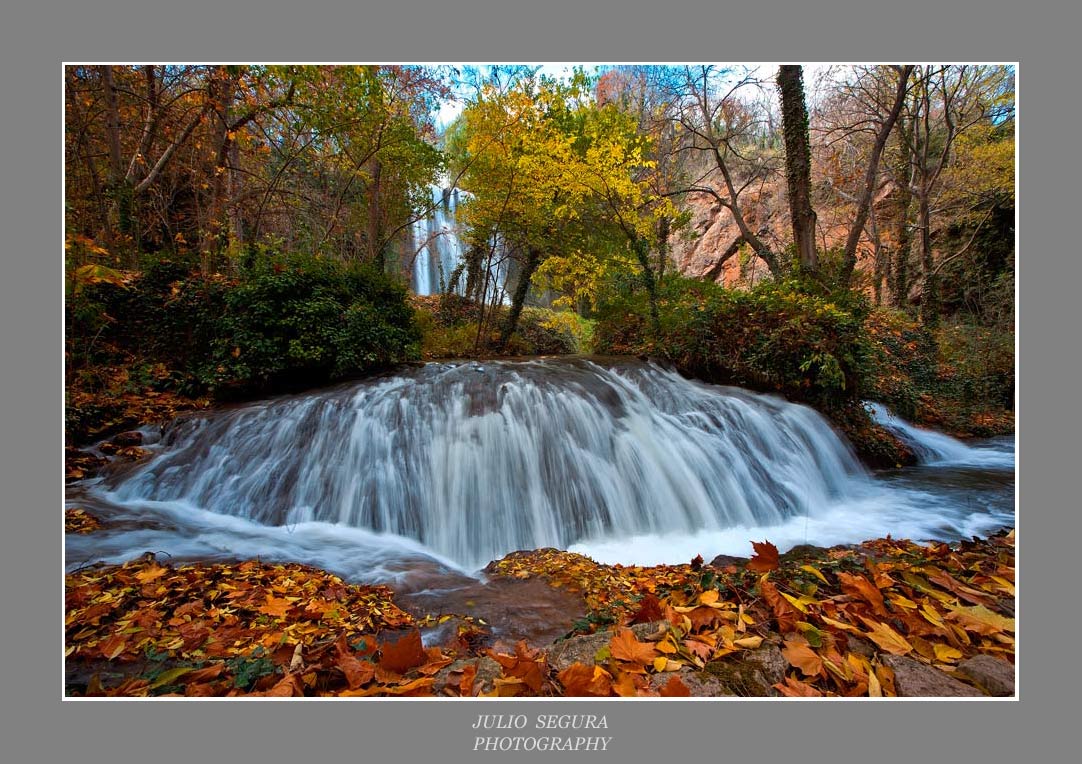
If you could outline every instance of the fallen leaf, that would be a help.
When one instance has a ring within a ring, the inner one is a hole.
[[[674,675],[668,681],[660,690],[661,697],[690,697],[691,694],[689,689],[683,681],[678,677]]]
[[[773,685],[782,695],[793,697],[822,697],[822,693],[813,687],[804,682],[788,676],[783,681]]]
[[[775,585],[764,577],[760,583],[760,590],[764,599],[772,609],[778,625],[778,631],[783,634],[795,630],[795,624],[798,619],[798,611],[780,594]]]
[[[565,691],[565,695],[574,696],[590,696],[605,697],[609,696],[612,688],[612,675],[599,666],[589,666],[579,663],[575,663],[559,673],[558,678]]]
[[[897,655],[905,655],[913,650],[912,645],[903,637],[886,624],[873,621],[862,617],[862,619],[871,631],[865,635],[887,652]]]
[[[951,663],[963,658],[963,652],[947,645],[939,644],[934,644],[934,652],[936,660],[946,663]]]
[[[967,630],[980,634],[990,635],[1005,631],[1014,633],[1015,627],[1014,619],[1002,616],[980,605],[970,607],[958,606],[952,608],[947,618],[957,622]]]
[[[733,645],[746,649],[754,649],[760,647],[763,641],[762,636],[751,636],[733,640]]]
[[[648,593],[640,600],[638,609],[631,618],[629,623],[633,624],[644,623],[649,623],[662,620],[664,616],[660,606],[660,602],[656,595],[652,593]]]
[[[379,665],[386,670],[403,673],[426,662],[426,658],[419,630],[415,629],[394,643],[382,643],[380,647],[381,655]]]
[[[656,655],[656,650],[653,644],[639,642],[631,629],[619,629],[609,643],[612,657],[617,660],[627,661],[645,665],[651,663]]]
[[[799,669],[806,676],[817,676],[823,672],[823,663],[820,657],[802,638],[795,637],[786,641],[782,654],[791,665]]]
[[[757,572],[764,573],[777,569],[779,565],[779,552],[776,546],[765,540],[762,542],[751,542],[755,553],[746,565],[747,569]]]
[[[268,594],[265,604],[258,608],[258,612],[277,617],[285,617],[288,612],[293,606],[293,602],[286,598],[279,598]]]
[[[875,585],[863,576],[841,572],[837,573],[843,592],[851,596],[864,600],[871,604],[874,612],[884,617],[889,617],[889,612],[886,610],[883,595]]]

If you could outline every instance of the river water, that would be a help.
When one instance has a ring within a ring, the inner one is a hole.
[[[950,540],[983,534],[1014,522],[1014,446],[1010,437],[968,444],[907,424],[876,405],[872,413],[912,445],[923,461],[918,467],[872,474],[863,468],[846,442],[813,410],[775,397],[690,381],[667,369],[633,359],[566,359],[431,364],[311,393],[262,401],[182,418],[163,430],[144,430],[152,458],[69,488],[68,505],[86,507],[105,521],[103,532],[65,537],[68,569],[98,561],[121,562],[148,551],[164,553],[176,561],[258,559],[310,563],[355,581],[386,582],[414,592],[451,581],[467,582],[488,562],[514,550],[553,546],[583,553],[602,562],[632,564],[676,563],[723,554],[748,556],[751,540],[769,539],[783,550],[798,544],[834,545],[883,536]]]

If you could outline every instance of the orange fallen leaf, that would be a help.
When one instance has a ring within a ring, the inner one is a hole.
[[[379,665],[386,670],[399,673],[403,673],[426,662],[426,657],[419,630],[414,629],[405,636],[392,643],[385,642],[380,645],[381,655]]]
[[[782,695],[793,697],[822,697],[822,693],[818,690],[804,682],[795,678],[787,676],[784,681],[773,685]]]
[[[775,585],[764,577],[760,582],[760,590],[764,599],[772,609],[778,625],[778,631],[783,634],[794,630],[799,615],[797,610],[780,594]]]
[[[660,690],[661,697],[690,697],[691,694],[689,689],[683,681],[677,676],[673,675],[665,685]]]
[[[885,607],[883,596],[877,587],[865,577],[841,572],[837,573],[843,592],[859,599],[863,599],[871,604],[874,612],[884,617],[890,617]]]
[[[472,695],[477,671],[477,664],[469,664],[463,669],[462,676],[458,685],[460,694],[464,697],[468,697]]]
[[[568,696],[590,696],[605,697],[609,696],[612,689],[612,675],[599,666],[590,666],[579,663],[575,663],[559,673],[558,678]]]
[[[277,617],[285,617],[288,612],[293,606],[293,602],[286,598],[279,598],[272,595],[268,595],[265,604],[259,607],[258,611],[265,614]]]
[[[746,565],[747,569],[757,572],[764,573],[777,569],[779,565],[779,552],[776,546],[765,540],[762,542],[751,542],[755,553]]]
[[[656,650],[653,644],[639,642],[631,630],[626,628],[618,630],[616,635],[611,639],[609,644],[612,657],[617,660],[627,661],[644,665],[651,663],[656,656]]]
[[[791,665],[799,669],[804,676],[817,676],[823,672],[823,663],[821,657],[801,638],[795,637],[786,641],[782,654]]]

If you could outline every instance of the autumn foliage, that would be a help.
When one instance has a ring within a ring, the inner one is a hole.
[[[887,696],[896,694],[893,671],[882,655],[906,656],[949,673],[963,659],[982,653],[1014,661],[1014,532],[980,541],[923,545],[887,538],[858,546],[779,556],[769,542],[756,543],[756,556],[747,565],[630,567],[601,565],[580,555],[549,549],[511,554],[490,566],[489,575],[545,579],[552,586],[582,593],[592,613],[606,615],[582,626],[585,631],[612,624],[590,663],[578,661],[557,670],[551,658],[552,647],[495,643],[477,622],[462,618],[454,637],[426,648],[419,629],[452,616],[413,616],[396,606],[390,588],[349,584],[325,572],[299,565],[271,565],[252,561],[230,565],[168,565],[149,555],[120,566],[96,566],[69,573],[66,583],[67,658],[71,692],[94,695],[264,695],[639,696],[678,697],[690,695],[694,677],[720,673],[760,651],[778,651],[789,668],[770,692],[793,696]],[[499,669],[483,679],[478,673],[483,659]]]

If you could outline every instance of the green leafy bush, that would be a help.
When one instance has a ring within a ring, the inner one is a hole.
[[[404,287],[376,271],[333,261],[299,256],[267,256],[232,279],[199,276],[190,262],[162,260],[154,262],[123,288],[103,283],[69,299],[69,358],[79,358],[79,367],[106,363],[163,362],[171,372],[152,381],[193,395],[208,392],[225,396],[320,384],[418,358],[420,337]]]
[[[223,314],[216,324],[208,360],[199,373],[203,382],[214,391],[266,389],[318,384],[417,358],[420,338],[403,286],[374,271],[330,261],[295,260],[263,262],[245,274],[240,283],[225,293]]]
[[[868,307],[861,297],[850,294],[820,296],[808,292],[799,282],[765,282],[748,291],[727,289],[716,284],[671,277],[659,291],[659,333],[648,332],[646,295],[622,289],[601,305],[594,340],[599,352],[650,355],[670,361],[684,372],[708,380],[781,393],[793,399],[822,404],[853,399],[861,393],[870,367],[870,349],[861,327]]]

